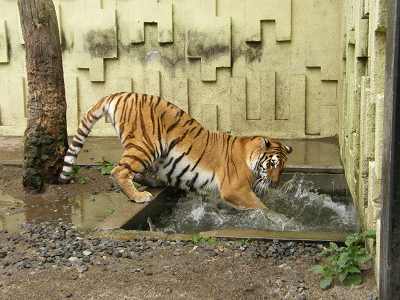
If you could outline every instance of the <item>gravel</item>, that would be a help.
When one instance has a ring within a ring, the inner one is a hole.
[[[7,248],[0,251],[0,268],[7,269],[14,267],[18,269],[28,269],[32,268],[41,269],[51,267],[72,267],[81,273],[86,272],[91,265],[102,265],[109,259],[130,259],[139,261],[143,255],[151,255],[154,250],[160,248],[168,248],[173,250],[173,255],[180,256],[186,251],[197,251],[201,256],[209,257],[222,256],[231,251],[257,258],[273,258],[277,265],[281,265],[283,260],[288,257],[295,257],[304,256],[317,257],[323,245],[319,243],[271,241],[243,241],[221,240],[210,243],[205,242],[195,245],[190,241],[141,240],[123,241],[100,239],[82,235],[74,226],[60,222],[46,222],[38,224],[25,224],[20,235],[9,235],[7,238],[9,242]],[[28,245],[30,255],[22,256],[14,253],[15,247],[19,243],[24,243]],[[146,269],[146,275],[152,272]]]

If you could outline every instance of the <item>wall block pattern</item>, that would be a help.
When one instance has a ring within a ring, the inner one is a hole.
[[[9,49],[7,33],[6,21],[0,19],[0,64],[4,64],[9,62],[9,58],[8,47]]]
[[[131,27],[129,28],[131,41],[133,43],[144,43],[145,39],[145,32],[144,28],[146,23],[157,23],[158,27],[158,39],[159,43],[173,43],[173,7],[172,0],[147,0],[145,3],[141,0],[134,0],[129,2],[131,20],[133,21]]]
[[[261,33],[261,21],[275,21],[276,27],[276,41],[291,41],[291,31],[292,25],[291,8],[292,0],[271,0],[267,1],[259,0],[246,0],[246,23],[247,37],[246,41],[251,42],[262,42]]]
[[[312,138],[334,136],[339,133],[338,122],[342,92],[340,59],[342,55],[342,2],[321,0],[77,0],[54,0],[60,31],[66,86],[68,128],[70,135],[75,131],[83,114],[96,101],[105,95],[122,90],[158,95],[176,104],[210,128],[242,135],[258,134],[280,138]],[[7,92],[0,102],[0,135],[22,135],[25,130],[27,93],[25,78],[25,53],[16,1],[0,0],[0,89]],[[354,40],[368,40],[368,20],[372,12],[364,0],[361,29],[354,28]],[[115,134],[108,120],[101,120],[95,128],[92,135],[107,136]],[[358,58],[370,55],[369,43],[357,44]],[[383,30],[384,18],[377,14],[375,23],[376,30]]]
[[[102,9],[100,5],[101,1],[80,1],[82,8],[79,13],[78,13],[82,29],[76,32],[77,56],[78,63],[77,67],[81,69],[89,69],[90,79],[93,82],[104,82],[105,76],[104,60],[107,58],[118,58],[117,43],[117,34],[116,11],[111,9]],[[94,3],[98,4],[93,7]]]
[[[213,21],[212,26],[205,20],[200,20],[191,24],[191,28],[187,30],[186,43],[187,58],[192,59],[201,59],[201,79],[204,81],[216,81],[217,79],[216,69],[220,67],[231,67],[231,23],[229,18],[216,17]]]

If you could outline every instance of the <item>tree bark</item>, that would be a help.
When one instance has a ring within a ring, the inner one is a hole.
[[[63,164],[63,158],[68,147],[66,124],[66,106],[62,59],[62,54],[59,37],[59,31],[55,9],[52,0],[18,0],[19,11],[26,52],[26,66],[29,96],[28,103],[28,122],[24,137],[24,161],[23,184],[27,191],[38,192],[42,190],[44,183],[56,183]]]

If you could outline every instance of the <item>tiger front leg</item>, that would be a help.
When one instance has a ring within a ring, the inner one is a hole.
[[[122,164],[114,168],[111,173],[113,177],[117,182],[127,197],[132,201],[139,203],[149,202],[153,199],[153,195],[149,192],[145,191],[138,191],[136,187],[134,186],[133,181],[134,174],[126,165]]]

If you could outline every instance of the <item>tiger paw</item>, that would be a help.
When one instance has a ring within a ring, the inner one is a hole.
[[[131,200],[137,203],[143,203],[151,201],[153,199],[153,195],[150,192],[144,191],[143,192],[139,192],[135,193],[134,197],[131,198]]]

